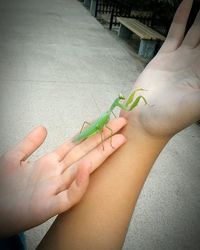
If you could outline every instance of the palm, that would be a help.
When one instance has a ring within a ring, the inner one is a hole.
[[[23,187],[21,184],[18,194],[22,193],[25,201],[26,206],[23,207],[24,211],[24,214],[27,214],[27,218],[24,218],[28,225],[35,225],[39,224],[43,222],[49,218],[54,214],[55,214],[54,199],[56,200],[56,195],[61,187],[63,181],[61,177],[61,172],[60,163],[53,157],[43,159],[42,163],[39,161],[35,164],[31,163],[27,163],[23,168],[21,172],[21,175],[24,179]],[[66,185],[66,189],[68,189],[71,183],[69,181]],[[71,169],[67,169],[68,172]],[[30,213],[32,215],[30,218]]]
[[[162,135],[171,135],[186,127],[192,122],[198,120],[200,113],[200,46],[199,41],[200,35],[199,30],[199,23],[200,15],[197,17],[196,22],[187,34],[183,40],[183,36],[185,28],[184,22],[180,28],[180,24],[179,19],[182,18],[182,12],[186,10],[189,14],[190,9],[187,5],[192,3],[185,1],[179,9],[175,17],[168,36],[163,46],[157,55],[147,66],[136,82],[135,86],[136,88],[141,87],[148,90],[144,95],[151,106],[147,108],[140,107],[141,121],[143,125],[150,133]],[[175,31],[177,28],[182,29],[182,35],[181,32],[177,35]]]
[[[5,166],[2,166],[1,170],[4,171],[0,174],[5,177],[1,181],[1,202],[6,205],[6,209],[14,208],[15,215],[12,210],[9,216],[13,216],[16,218],[21,218],[21,223],[25,228],[29,225],[34,226],[43,222],[50,217],[55,214],[56,207],[54,201],[58,201],[56,195],[61,190],[64,179],[61,178],[61,172],[62,167],[60,162],[58,162],[54,156],[47,156],[35,162],[23,162],[14,169],[9,169],[7,161],[5,161]],[[67,182],[65,185],[66,190],[70,186],[71,182]],[[67,170],[69,173],[70,169]],[[66,198],[66,203],[68,202]],[[9,200],[6,198],[9,197]]]

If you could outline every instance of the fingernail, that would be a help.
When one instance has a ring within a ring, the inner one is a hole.
[[[119,134],[119,140],[123,143],[124,143],[128,140],[127,139],[123,134]]]

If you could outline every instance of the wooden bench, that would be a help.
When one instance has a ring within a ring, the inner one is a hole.
[[[165,41],[165,37],[156,31],[145,25],[137,20],[133,18],[128,18],[118,17],[118,20],[120,24],[120,27],[118,32],[118,36],[124,38],[130,38],[133,32],[134,33],[140,37],[140,45],[138,54],[143,57],[151,59],[154,56],[157,43]]]
[[[90,12],[92,16],[97,17],[97,11],[98,1],[100,0],[91,0],[90,8]]]

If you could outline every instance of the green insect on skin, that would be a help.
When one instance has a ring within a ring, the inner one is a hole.
[[[73,137],[72,141],[75,142],[80,142],[88,138],[89,137],[99,133],[101,134],[101,141],[103,149],[104,151],[103,138],[103,134],[102,132],[104,127],[105,127],[110,130],[111,134],[110,137],[110,141],[111,147],[113,147],[114,148],[112,144],[112,137],[113,133],[112,129],[107,126],[107,124],[110,120],[111,114],[115,114],[113,112],[116,106],[126,111],[130,111],[137,106],[140,100],[142,98],[146,105],[147,103],[146,99],[142,96],[138,96],[134,101],[134,99],[136,92],[140,91],[144,91],[144,89],[139,88],[141,89],[137,89],[131,93],[129,97],[125,103],[121,103],[122,100],[126,100],[124,96],[120,94],[115,100],[107,111],[101,114],[101,116],[91,123],[84,121],[83,125],[79,134],[74,137]],[[84,129],[85,124],[89,125]]]

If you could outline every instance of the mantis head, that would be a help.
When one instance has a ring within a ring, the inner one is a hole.
[[[124,96],[120,93],[118,98],[121,100],[125,100],[125,96]]]

